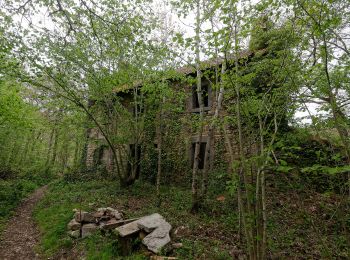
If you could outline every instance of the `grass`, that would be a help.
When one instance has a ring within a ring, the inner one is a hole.
[[[220,256],[225,255],[222,241],[218,238],[209,240],[200,232],[209,231],[218,228],[219,221],[212,223],[212,219],[208,214],[190,215],[189,210],[191,197],[188,190],[172,187],[164,189],[161,209],[156,206],[157,200],[154,186],[147,183],[136,183],[131,189],[121,190],[116,182],[99,180],[84,182],[68,183],[61,181],[56,181],[50,185],[48,194],[39,204],[34,213],[35,218],[39,225],[43,235],[39,250],[47,257],[68,252],[78,257],[84,257],[88,259],[118,259],[119,255],[118,244],[116,237],[97,234],[87,239],[73,240],[66,235],[66,225],[73,216],[73,208],[79,208],[89,211],[102,207],[111,206],[123,211],[127,218],[138,217],[156,212],[164,216],[175,228],[180,227],[178,242],[184,242],[184,247],[176,251],[176,255],[183,259],[192,259],[197,258],[204,253],[210,255],[212,259],[224,259]],[[222,224],[222,230],[226,229],[230,234],[235,228],[231,220]],[[146,257],[141,253],[130,256],[130,259],[142,259]],[[217,250],[212,251],[208,244],[216,245]],[[198,234],[192,234],[192,230],[197,230]],[[202,220],[202,225],[197,227]]]
[[[117,238],[112,235],[103,235],[98,233],[86,239],[73,240],[66,235],[66,225],[73,216],[73,208],[79,208],[89,211],[102,207],[110,206],[122,210],[127,218],[138,217],[157,212],[164,216],[168,222],[172,224],[175,235],[174,242],[180,242],[184,245],[170,254],[181,259],[227,259],[244,257],[244,253],[240,245],[238,234],[237,209],[236,200],[228,195],[226,191],[211,191],[210,199],[205,209],[196,215],[190,214],[191,196],[190,189],[170,186],[162,187],[162,205],[158,209],[155,187],[147,182],[137,182],[130,188],[121,190],[116,182],[104,180],[92,180],[84,182],[74,182],[56,181],[50,185],[48,194],[40,203],[36,209],[34,214],[43,234],[39,249],[45,257],[64,257],[68,255],[75,259],[147,259],[143,250],[137,251],[130,258],[121,257]],[[344,258],[348,255],[347,242],[343,225],[347,226],[349,213],[339,208],[340,198],[334,195],[325,195],[309,191],[302,193],[296,192],[285,186],[269,188],[268,213],[269,256],[280,258]],[[215,200],[218,194],[225,195],[226,201]]]

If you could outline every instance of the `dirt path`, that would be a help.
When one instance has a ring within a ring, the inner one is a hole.
[[[47,190],[47,186],[44,186],[38,189],[22,202],[16,210],[16,213],[10,220],[0,239],[0,260],[10,260],[39,259],[38,255],[34,252],[34,248],[39,238],[40,233],[35,224],[32,218],[32,213],[35,206],[38,201],[43,197],[46,190]]]

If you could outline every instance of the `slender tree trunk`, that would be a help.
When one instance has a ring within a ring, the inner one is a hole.
[[[218,96],[217,96],[215,112],[208,130],[208,137],[205,152],[205,156],[203,173],[202,188],[202,199],[205,199],[207,193],[208,183],[208,173],[211,167],[210,163],[211,159],[211,155],[213,151],[214,143],[214,135],[216,124],[217,119],[218,119],[222,104],[224,93],[224,86],[223,77],[226,69],[226,65],[225,60],[222,65],[221,77],[220,88]]]
[[[162,114],[163,112],[162,107],[162,103],[160,105],[160,110],[158,114],[157,127],[156,132],[158,157],[157,166],[157,172],[156,185],[156,189],[158,201],[158,206],[162,205],[161,204],[160,187],[162,168],[161,169],[162,163],[162,120],[163,116]],[[163,100],[162,102],[164,102],[164,98]]]
[[[250,249],[250,243],[251,243],[248,226],[246,222],[247,222],[246,211],[244,206],[242,190],[240,176],[241,173],[238,173],[238,176],[239,182],[237,186],[237,197],[239,213],[238,215],[239,219],[239,223],[242,223],[242,225],[244,233],[245,238],[247,242],[247,248]],[[234,151],[231,144],[226,128],[226,126],[224,126],[224,131],[225,143],[229,152],[230,158],[230,162],[231,168],[234,164]],[[233,172],[232,172],[232,174],[237,174]],[[247,253],[251,253],[250,251]],[[241,166],[240,169],[238,170],[241,170]]]
[[[86,128],[85,133],[84,143],[83,146],[81,154],[80,163],[80,170],[85,171],[87,168],[87,156],[89,141],[91,132],[91,128]]]
[[[26,135],[26,140],[27,138],[23,152],[21,156],[20,163],[20,165],[24,165],[23,164],[26,160],[29,148],[30,142],[31,140],[30,135]]]
[[[69,155],[67,154],[69,154],[68,149],[69,142],[65,137],[65,139],[62,145],[62,158],[61,162],[62,166],[61,164],[62,170],[61,168],[62,174],[67,167],[68,165],[68,159]]]
[[[55,128],[54,135],[53,151],[50,164],[51,164],[52,167],[56,166],[55,165],[57,154],[58,143],[59,137],[59,132],[58,128]]]
[[[199,118],[200,125],[198,135],[198,139],[195,144],[194,159],[192,174],[192,205],[191,212],[198,212],[200,204],[200,200],[198,186],[198,170],[200,158],[199,159],[200,152],[200,148],[202,140],[202,136],[204,128],[203,121],[204,123],[204,108],[202,96],[201,80],[202,74],[201,76],[200,63],[200,0],[197,0],[196,28],[196,61],[197,83],[197,96],[199,104],[200,112],[200,120]]]
[[[73,160],[73,166],[76,167],[78,163],[79,153],[80,144],[79,143],[79,137],[77,137],[75,141],[74,155]]]
[[[243,148],[243,138],[242,131],[241,114],[240,89],[240,85],[237,79],[239,75],[238,71],[239,69],[239,64],[238,62],[239,52],[237,22],[237,13],[235,13],[234,37],[235,61],[235,77],[236,79],[234,84],[236,96],[236,115],[238,135],[239,153],[240,160],[239,171],[239,182],[238,186],[240,191],[240,186],[243,180],[245,196],[244,195],[246,203],[243,203],[244,200],[242,192],[238,192],[238,196],[241,201],[240,203],[242,214],[242,221],[243,227],[245,231],[245,237],[250,259],[256,259],[256,247],[253,238],[254,237],[252,225],[249,222],[246,215],[248,215],[248,218],[252,217],[253,212],[251,209],[250,200],[251,196],[249,190],[249,186],[248,180],[246,175],[245,162],[245,156]]]
[[[47,157],[46,161],[45,166],[48,167],[51,159],[51,152],[53,144],[53,139],[55,131],[55,128],[52,128],[50,135],[49,142],[49,144],[47,152]]]

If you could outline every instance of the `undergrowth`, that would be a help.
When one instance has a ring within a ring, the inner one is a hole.
[[[112,235],[103,235],[98,233],[91,237],[84,239],[72,239],[67,235],[66,225],[73,216],[73,208],[80,208],[89,212],[101,207],[111,206],[125,213],[126,218],[139,217],[157,212],[164,216],[173,227],[173,241],[182,243],[183,247],[169,253],[181,259],[226,259],[244,257],[243,247],[239,239],[238,220],[236,198],[229,196],[230,192],[223,190],[210,190],[210,197],[205,206],[197,215],[189,214],[191,195],[188,189],[170,186],[162,187],[161,207],[157,208],[158,202],[154,186],[146,182],[137,182],[131,187],[121,190],[117,182],[109,180],[92,180],[84,182],[77,182],[57,181],[51,184],[48,194],[40,203],[35,211],[35,217],[39,224],[43,235],[40,247],[41,253],[46,257],[54,256],[60,258],[69,256],[75,259],[128,259],[121,256],[117,238]],[[276,258],[344,258],[348,255],[346,234],[349,227],[349,210],[343,207],[345,205],[340,196],[326,193],[322,194],[304,187],[305,192],[299,192],[301,183],[297,182],[298,188],[294,189],[295,181],[291,175],[278,173],[272,180],[267,175],[268,199],[268,210],[269,258]],[[135,252],[129,259],[145,259],[143,250]]]

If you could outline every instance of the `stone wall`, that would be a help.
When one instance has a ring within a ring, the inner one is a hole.
[[[192,145],[198,138],[197,130],[193,128],[192,124],[193,120],[193,115],[198,114],[198,111],[193,109],[192,87],[187,85],[173,83],[175,89],[184,90],[187,97],[184,105],[185,109],[180,119],[182,130],[176,137],[178,141],[173,144],[173,147],[165,147],[172,150],[179,156],[175,159],[181,160],[184,165],[183,167],[187,167],[190,172],[191,166],[191,155]],[[219,130],[215,130],[215,136],[214,147],[211,158],[211,164],[215,167],[215,163],[217,152],[220,152],[219,159],[222,161],[226,161],[228,169],[228,164],[230,157],[225,144],[224,135]],[[90,139],[87,152],[87,165],[90,167],[94,166],[94,153],[100,146],[104,144],[103,137],[96,128],[91,130]],[[212,89],[209,93],[209,107],[205,111],[206,118],[211,118],[215,111],[217,91]],[[113,168],[113,159],[111,149],[107,149],[103,153],[102,162],[110,172]],[[238,159],[237,136],[234,130],[231,130],[228,134],[233,148],[235,152],[235,156],[234,157]],[[202,137],[204,143],[208,137],[208,130],[209,126],[205,125]],[[123,106],[130,107],[130,102],[133,96],[129,96],[123,100]],[[130,145],[126,144],[124,151],[128,151]],[[221,144],[221,150],[217,151],[218,144]],[[227,112],[223,109],[220,114],[223,115]],[[156,145],[156,139],[152,142]],[[168,145],[167,144],[163,144],[163,148]],[[165,115],[168,117],[173,115]],[[125,162],[128,160],[122,160]]]

